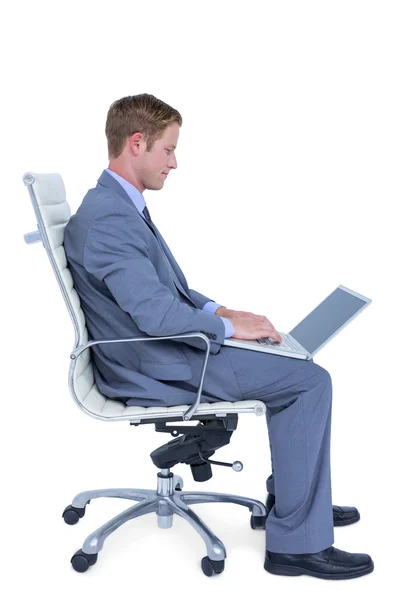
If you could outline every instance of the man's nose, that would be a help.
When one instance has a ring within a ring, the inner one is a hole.
[[[168,165],[170,169],[174,168],[175,170],[177,167],[177,161],[175,156],[174,156],[170,158],[169,163]]]

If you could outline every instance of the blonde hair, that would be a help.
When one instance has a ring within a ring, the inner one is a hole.
[[[137,132],[142,133],[147,143],[147,151],[150,151],[155,141],[162,137],[164,131],[172,122],[177,122],[180,127],[182,124],[182,118],[179,112],[161,100],[150,94],[141,94],[137,95],[124,97],[112,103],[108,111],[106,121],[105,132],[107,139],[109,160],[116,158],[121,154],[125,145],[127,137]]]

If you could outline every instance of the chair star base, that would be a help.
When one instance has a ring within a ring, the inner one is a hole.
[[[266,508],[262,502],[250,498],[234,495],[209,492],[183,492],[183,478],[174,474],[168,469],[162,469],[157,475],[157,490],[120,488],[85,491],[75,496],[71,504],[64,510],[63,517],[68,524],[74,524],[84,515],[86,506],[92,499],[110,497],[129,499],[139,502],[118,515],[100,527],[86,538],[81,549],[75,553],[71,560],[74,569],[80,572],[85,571],[97,561],[97,554],[102,549],[105,539],[114,531],[128,521],[145,514],[153,512],[157,514],[158,527],[165,529],[172,527],[175,514],[185,519],[190,523],[203,539],[206,545],[207,555],[202,561],[202,568],[204,573],[209,576],[223,571],[226,552],[224,544],[208,527],[188,505],[193,504],[211,502],[228,502],[245,506],[252,512],[251,523],[253,528],[265,528]]]

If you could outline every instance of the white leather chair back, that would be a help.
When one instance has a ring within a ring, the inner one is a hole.
[[[57,173],[40,174],[36,173],[24,173],[23,180],[28,188],[36,217],[38,230],[36,239],[32,239],[35,234],[29,234],[25,237],[26,241],[41,241],[46,251],[64,299],[74,327],[75,335],[74,349],[89,340],[84,314],[81,307],[79,297],[73,285],[73,279],[67,265],[67,260],[64,248],[64,229],[71,216],[71,210],[66,198],[65,186],[61,175]],[[99,391],[94,379],[91,349],[89,348],[77,357],[72,379],[73,389],[79,404],[93,412],[98,413],[107,400]]]

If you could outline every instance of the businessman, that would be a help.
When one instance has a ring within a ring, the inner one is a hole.
[[[201,331],[210,339],[211,347],[201,402],[234,401],[257,398],[265,403],[273,472],[267,479],[267,505],[265,569],[271,573],[285,575],[308,575],[328,579],[342,579],[362,576],[374,570],[370,555],[345,552],[334,547],[333,527],[357,522],[360,517],[356,508],[332,506],[330,466],[332,383],[328,372],[313,362],[222,346],[225,337],[248,339],[269,336],[281,342],[279,334],[265,316],[229,309],[188,286],[187,280],[150,215],[143,193],[146,189],[161,190],[171,172],[177,168],[176,150],[182,118],[178,111],[152,95],[140,94],[119,99],[109,107],[106,124],[109,164],[65,228],[65,249],[70,269],[92,339],[137,336],[163,336]],[[139,406],[171,406],[194,402],[199,383],[205,348],[202,339],[93,345],[95,377],[99,389],[106,396]]]

